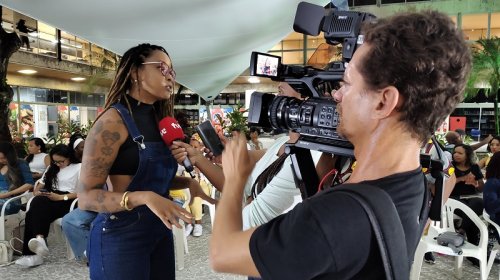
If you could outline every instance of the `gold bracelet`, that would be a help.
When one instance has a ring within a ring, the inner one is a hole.
[[[128,197],[129,191],[126,191],[122,196],[122,198],[120,202],[120,206],[126,210],[129,211],[130,211],[134,208],[129,208],[128,205]]]

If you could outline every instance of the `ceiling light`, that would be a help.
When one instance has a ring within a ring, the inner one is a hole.
[[[18,70],[17,72],[22,74],[26,74],[29,75],[37,73],[37,71],[36,70],[28,69],[21,69],[23,70]]]
[[[87,79],[83,77],[74,77],[72,78],[71,79],[71,80],[76,81],[83,81]]]
[[[248,80],[249,83],[260,83],[260,82],[259,78],[255,77],[249,77]]]

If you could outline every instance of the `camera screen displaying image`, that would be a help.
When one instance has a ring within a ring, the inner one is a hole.
[[[251,57],[250,70],[252,76],[271,77],[270,78],[274,77],[278,77],[278,73],[281,62],[281,57],[257,52],[253,52]]]

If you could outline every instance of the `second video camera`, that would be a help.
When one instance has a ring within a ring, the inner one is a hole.
[[[301,1],[298,6],[294,23],[294,30],[304,34],[316,36],[323,30],[326,42],[331,45],[342,44],[342,61],[330,62],[324,70],[308,66],[296,66],[281,64],[281,57],[256,52],[252,53],[250,65],[250,74],[254,76],[268,77],[273,80],[286,82],[302,95],[310,98],[303,101],[294,98],[256,92],[252,94],[248,118],[248,123],[267,128],[284,129],[298,132],[301,136],[295,145],[303,148],[344,155],[353,156],[352,144],[339,136],[336,130],[339,120],[335,102],[325,91],[338,87],[338,82],[342,80],[345,69],[344,65],[351,59],[358,45],[363,44],[363,37],[360,33],[362,23],[376,18],[372,14],[360,12],[339,11],[334,8],[326,8]]]

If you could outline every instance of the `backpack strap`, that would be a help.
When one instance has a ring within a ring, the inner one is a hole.
[[[358,184],[346,186],[336,186],[333,191],[340,192],[353,198],[363,207],[369,218],[375,236],[378,244],[386,276],[386,279],[392,280],[409,279],[410,266],[404,231],[398,214],[395,206],[391,198],[386,192],[379,188],[369,185]]]

